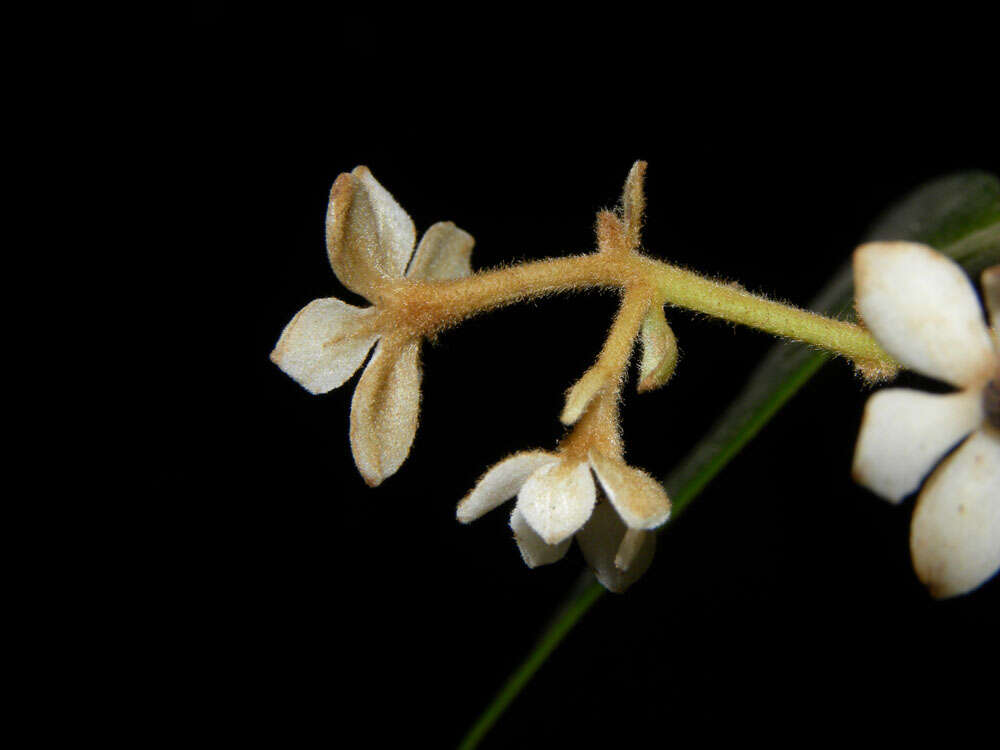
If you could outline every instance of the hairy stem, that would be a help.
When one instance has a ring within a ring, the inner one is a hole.
[[[643,320],[650,305],[652,296],[646,288],[629,289],[626,293],[612,327],[594,367],[603,370],[611,380],[615,398],[619,395],[625,371]]]
[[[733,285],[712,280],[690,271],[633,253],[626,254],[594,253],[585,255],[532,262],[501,269],[481,272],[460,280],[437,282],[405,281],[387,298],[399,323],[427,335],[452,326],[476,314],[547,294],[597,287],[648,287],[654,289],[658,300],[828,350],[862,363],[893,371],[899,367],[863,327],[817,314],[755,295]]]
[[[707,279],[692,272],[649,259],[642,259],[657,288],[668,303],[762,330],[775,335],[808,343],[845,356],[851,359],[894,364],[893,358],[881,348],[867,330],[858,325],[841,321],[755,295],[735,286]]]
[[[572,424],[578,420],[593,398],[601,393],[608,395],[616,404],[619,397],[632,350],[644,318],[650,306],[652,295],[649,287],[627,288],[612,327],[596,362],[568,392],[565,406],[560,418],[565,425]]]

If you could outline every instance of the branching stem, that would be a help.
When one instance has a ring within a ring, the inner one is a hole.
[[[599,287],[625,289],[643,287],[653,290],[656,300],[762,330],[777,336],[806,343],[844,356],[871,371],[894,372],[899,366],[862,326],[830,318],[753,294],[734,285],[713,280],[684,269],[635,253],[597,253],[538,261],[479,273],[455,281],[419,282],[410,280],[402,283],[387,298],[402,323],[425,335],[441,331],[477,314],[528,299],[555,293]]]

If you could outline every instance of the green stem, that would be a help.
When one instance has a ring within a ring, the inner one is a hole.
[[[735,285],[715,281],[678,267],[636,254],[609,256],[603,252],[527,263],[503,269],[479,272],[470,277],[451,281],[433,282],[406,281],[393,291],[394,303],[399,312],[400,324],[407,324],[424,333],[436,332],[454,325],[471,316],[528,299],[554,293],[597,287],[627,288],[644,287],[654,290],[659,304],[667,303],[761,330],[782,337],[810,344],[890,373],[898,369],[898,365],[862,326],[828,317],[752,294]]]
[[[752,294],[735,285],[724,284],[674,266],[647,259],[646,267],[664,301],[668,303],[762,330],[775,335],[808,343],[845,356],[851,359],[894,365],[894,360],[877,343],[867,330],[855,324],[834,319]]]
[[[581,594],[572,595],[566,607],[558,613],[552,626],[547,629],[530,653],[528,657],[506,681],[485,712],[481,714],[462,741],[459,750],[470,750],[476,747],[493,726],[508,706],[577,622],[606,591],[597,581],[592,581]]]

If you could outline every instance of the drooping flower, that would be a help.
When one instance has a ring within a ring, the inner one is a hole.
[[[620,459],[592,447],[583,457],[572,453],[552,453],[538,450],[517,453],[491,467],[458,506],[457,517],[460,522],[468,523],[516,496],[517,501],[510,517],[510,525],[525,563],[531,568],[558,561],[565,555],[575,534],[586,559],[603,585],[613,591],[622,591],[637,579],[650,564],[655,546],[655,534],[650,531],[664,523],[669,516],[670,503],[661,485],[646,473],[627,465]]]
[[[903,242],[880,242],[861,246],[853,257],[858,312],[881,345],[904,365],[924,375],[947,382],[959,390],[950,394],[931,394],[904,388],[884,389],[868,400],[854,458],[855,479],[894,504],[919,487],[923,478],[940,461],[920,492],[911,524],[910,553],[917,575],[935,597],[950,597],[972,591],[1000,569],[1000,265],[986,271],[982,278],[992,328],[987,327],[974,289],[962,269],[950,259],[923,245]],[[959,447],[944,460],[940,460],[961,440]]]
[[[468,523],[517,496],[509,521],[524,562],[531,568],[559,561],[566,553],[574,536],[599,581],[611,591],[623,591],[642,575],[650,565],[656,545],[653,530],[669,518],[670,502],[662,486],[647,474],[624,463],[617,405],[635,338],[642,327],[643,352],[640,392],[660,386],[669,378],[677,359],[676,341],[664,318],[661,304],[653,304],[652,295],[627,293],[597,362],[569,389],[560,420],[573,428],[554,453],[538,450],[516,453],[490,468],[457,507],[458,521]],[[643,189],[646,162],[636,161],[629,173],[618,212],[600,211],[597,223],[598,255],[611,260],[638,252],[645,199]]]
[[[474,238],[450,222],[437,222],[427,230],[414,254],[416,234],[412,219],[365,167],[359,166],[351,173],[340,174],[331,191],[326,222],[326,237],[329,260],[336,276],[347,288],[373,303],[371,307],[358,308],[335,298],[316,299],[304,307],[284,329],[270,359],[311,393],[325,393],[344,384],[361,365],[374,345],[375,351],[361,377],[352,399],[350,437],[354,461],[368,485],[376,486],[398,470],[408,454],[417,428],[421,377],[420,354],[421,334],[408,325],[404,312],[391,307],[393,292],[404,279],[445,280],[471,275],[470,259]]]

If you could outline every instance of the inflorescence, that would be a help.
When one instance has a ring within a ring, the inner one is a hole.
[[[665,385],[677,366],[679,347],[664,313],[665,306],[684,307],[819,347],[850,359],[863,378],[871,383],[895,377],[901,364],[956,385],[961,391],[946,397],[893,389],[880,392],[870,400],[855,457],[855,477],[876,492],[896,502],[919,487],[922,478],[964,434],[972,434],[938,469],[924,487],[914,519],[911,545],[916,572],[936,596],[952,596],[978,586],[1000,568],[1000,444],[996,400],[1000,369],[997,316],[1000,312],[1000,266],[987,271],[983,281],[994,327],[987,329],[973,288],[958,265],[928,248],[910,243],[873,243],[858,249],[855,258],[858,311],[875,336],[866,327],[788,306],[651,258],[641,248],[646,163],[639,161],[629,173],[618,210],[598,213],[596,251],[473,273],[470,261],[474,238],[448,221],[432,225],[417,244],[414,222],[365,166],[339,176],[331,190],[326,235],[330,264],[342,284],[371,303],[362,309],[333,298],[313,300],[284,329],[270,359],[311,393],[325,393],[346,383],[375,349],[355,389],[351,407],[350,440],[355,463],[366,482],[374,487],[396,472],[408,456],[419,422],[422,341],[474,315],[542,295],[591,287],[615,288],[621,293],[619,309],[597,360],[568,390],[560,419],[569,430],[553,450],[525,450],[503,459],[487,471],[458,506],[457,518],[465,524],[516,497],[509,524],[526,565],[533,567],[561,560],[574,537],[601,583],[612,591],[624,591],[651,564],[656,530],[670,516],[670,502],[663,487],[648,474],[625,463],[618,409],[636,341],[641,349],[637,389],[640,394]]]

